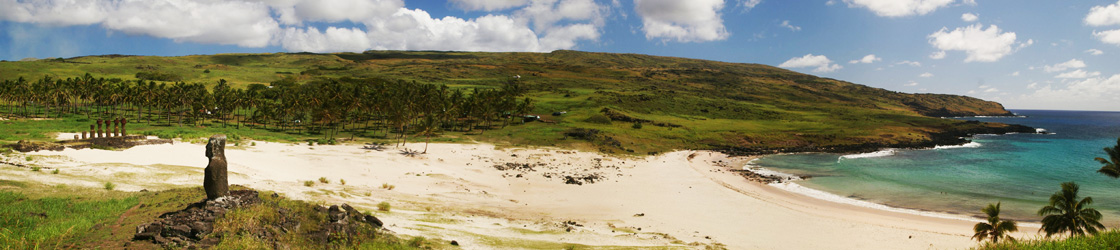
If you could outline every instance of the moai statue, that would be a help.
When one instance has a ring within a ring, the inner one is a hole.
[[[209,162],[204,171],[204,188],[206,192],[208,200],[213,200],[228,195],[228,185],[227,162],[224,152],[224,146],[227,139],[225,135],[218,134],[211,137],[207,143],[205,155],[209,158]]]
[[[92,125],[91,123],[89,134],[90,134],[90,138],[97,138],[94,128],[95,125]]]
[[[105,138],[104,133],[102,129],[103,120],[99,119],[97,121],[97,136],[95,137],[101,138]]]
[[[119,119],[115,119],[111,121],[113,122],[113,128],[111,133],[111,137],[116,137],[120,135],[118,134],[119,128]]]
[[[80,138],[78,134],[76,134],[73,136],[74,140],[79,140]]]
[[[81,139],[88,139],[87,135],[87,131],[82,131],[81,134]]]
[[[123,118],[121,118],[120,121],[120,128],[121,126],[120,132],[120,136],[127,136],[126,129],[125,125],[127,124],[127,119]]]

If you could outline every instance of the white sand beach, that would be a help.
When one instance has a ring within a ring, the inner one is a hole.
[[[720,243],[730,249],[962,249],[978,245],[971,238],[974,222],[951,215],[930,216],[871,208],[823,200],[749,181],[728,169],[741,167],[749,158],[729,158],[721,153],[702,151],[680,151],[641,158],[616,158],[595,153],[545,148],[498,149],[488,144],[430,144],[427,154],[410,157],[400,154],[401,148],[389,146],[383,151],[362,149],[362,145],[316,145],[257,142],[255,146],[226,146],[231,183],[281,193],[289,197],[329,204],[348,203],[363,210],[376,210],[376,204],[384,201],[392,204],[392,211],[375,213],[389,229],[400,234],[459,241],[464,249],[556,248],[567,243],[600,246],[673,246],[692,249]],[[8,166],[0,168],[0,176],[9,179],[99,187],[106,181],[115,182],[120,190],[137,191],[201,185],[202,171],[207,162],[202,144],[178,142],[172,145],[150,145],[115,151],[93,149],[33,152],[31,164],[62,170],[60,175],[42,174]],[[565,176],[593,176],[603,177],[594,183],[565,184]],[[1032,237],[1037,228],[1021,224],[1019,237]],[[494,167],[508,163],[528,164],[532,170],[522,165],[503,171]],[[408,144],[409,149],[423,150],[424,143]],[[320,176],[329,180],[329,184],[318,183]],[[9,161],[26,161],[22,155]],[[316,181],[309,188],[304,181]]]

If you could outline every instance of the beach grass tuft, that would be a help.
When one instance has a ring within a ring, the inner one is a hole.
[[[972,249],[983,250],[1005,250],[1028,249],[1046,250],[1073,249],[1120,249],[1120,230],[1113,229],[1094,235],[1078,236],[1066,238],[1053,238],[1023,239],[1011,241],[1005,241],[994,244],[990,242],[986,242],[982,245]]]

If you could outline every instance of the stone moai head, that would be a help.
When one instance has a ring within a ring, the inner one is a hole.
[[[224,158],[224,146],[227,139],[225,135],[221,134],[210,137],[206,147],[206,151],[205,153],[206,157],[211,158],[220,157]]]

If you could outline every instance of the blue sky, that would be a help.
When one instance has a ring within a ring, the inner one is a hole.
[[[801,72],[903,92],[960,94],[998,101],[1016,109],[1120,110],[1120,2],[1111,0],[1051,1],[945,0],[689,0],[458,0],[434,1],[370,0],[245,0],[223,1],[199,0],[0,0],[0,59],[9,60],[107,54],[157,55],[166,56],[244,52],[317,52],[362,51],[372,49],[405,50],[518,51],[546,52],[558,49],[659,55],[773,65]]]

